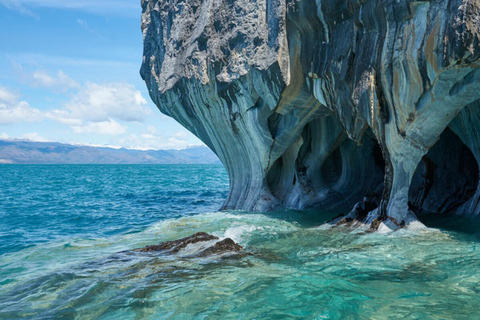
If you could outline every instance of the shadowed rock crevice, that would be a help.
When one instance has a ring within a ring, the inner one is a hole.
[[[476,101],[466,106],[453,120],[448,127],[461,139],[474,155],[477,165],[480,163],[480,100],[476,100]],[[473,216],[480,216],[480,184],[479,182],[474,196],[455,211],[458,214]]]
[[[479,175],[477,162],[473,154],[470,150],[453,131],[447,128],[442,134],[439,140],[422,159],[414,174],[409,193],[409,204],[411,209],[417,214],[454,214],[458,208],[473,197],[477,188],[479,181]]]
[[[335,211],[339,210],[348,211],[367,194],[381,193],[384,176],[384,162],[381,150],[371,130],[365,134],[360,145],[349,139],[337,120],[333,116],[325,118],[318,118],[308,123],[304,128],[301,136],[272,166],[267,176],[267,183],[272,193],[283,207],[307,209],[312,208],[318,208]],[[332,134],[336,129],[337,135]]]

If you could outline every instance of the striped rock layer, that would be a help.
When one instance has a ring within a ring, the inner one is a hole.
[[[297,209],[314,208],[347,211],[367,201],[370,216],[383,217],[390,226],[407,225],[422,213],[454,213],[474,215],[480,213],[479,161],[480,153],[480,0],[446,0],[424,1],[387,0],[143,0],[142,28],[144,39],[144,54],[141,72],[154,102],[162,112],[174,118],[198,137],[216,153],[227,169],[230,179],[230,192],[223,209],[256,210],[262,211],[280,207]]]

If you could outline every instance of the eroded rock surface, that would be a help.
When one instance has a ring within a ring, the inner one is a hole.
[[[223,208],[250,210],[268,210],[278,206],[297,209],[309,207],[349,211],[368,194],[378,195],[381,200],[371,212],[394,226],[401,226],[415,220],[415,213],[426,211],[480,214],[480,190],[478,178],[480,108],[480,0],[409,1],[405,0],[296,0],[143,0],[142,28],[144,36],[144,54],[141,74],[147,85],[152,99],[163,113],[173,117],[202,140],[219,156],[230,176],[230,192]],[[461,145],[449,149],[449,142]],[[438,143],[443,146],[439,151],[433,148]],[[456,178],[466,183],[452,182]]]

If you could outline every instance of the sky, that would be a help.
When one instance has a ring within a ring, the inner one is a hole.
[[[140,25],[141,9],[140,0],[0,0],[0,139],[22,139],[90,145],[113,146],[140,149],[178,149],[203,143],[174,120],[162,114],[151,101],[144,83],[139,74],[143,48]]]

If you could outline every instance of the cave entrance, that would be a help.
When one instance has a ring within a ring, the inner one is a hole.
[[[320,169],[321,171],[321,177],[324,183],[330,187],[332,187],[342,178],[343,164],[344,160],[342,158],[341,149],[342,148],[338,147],[324,160],[323,164]]]
[[[350,211],[355,204],[363,200],[365,196],[372,196],[377,193],[379,198],[383,189],[384,171],[385,164],[380,147],[373,133],[370,129],[364,133],[361,145],[349,139],[342,126],[334,116],[322,118],[317,118],[305,125],[300,139],[285,152],[273,165],[267,175],[267,185],[274,196],[286,208],[309,210],[322,210],[344,214]]]
[[[464,204],[475,195],[479,180],[479,170],[478,165],[473,153],[451,129],[447,127],[442,134],[437,142],[421,160],[414,174],[409,191],[409,206],[412,211],[420,217],[423,221],[433,215],[436,216],[440,215],[444,216],[454,214]]]

